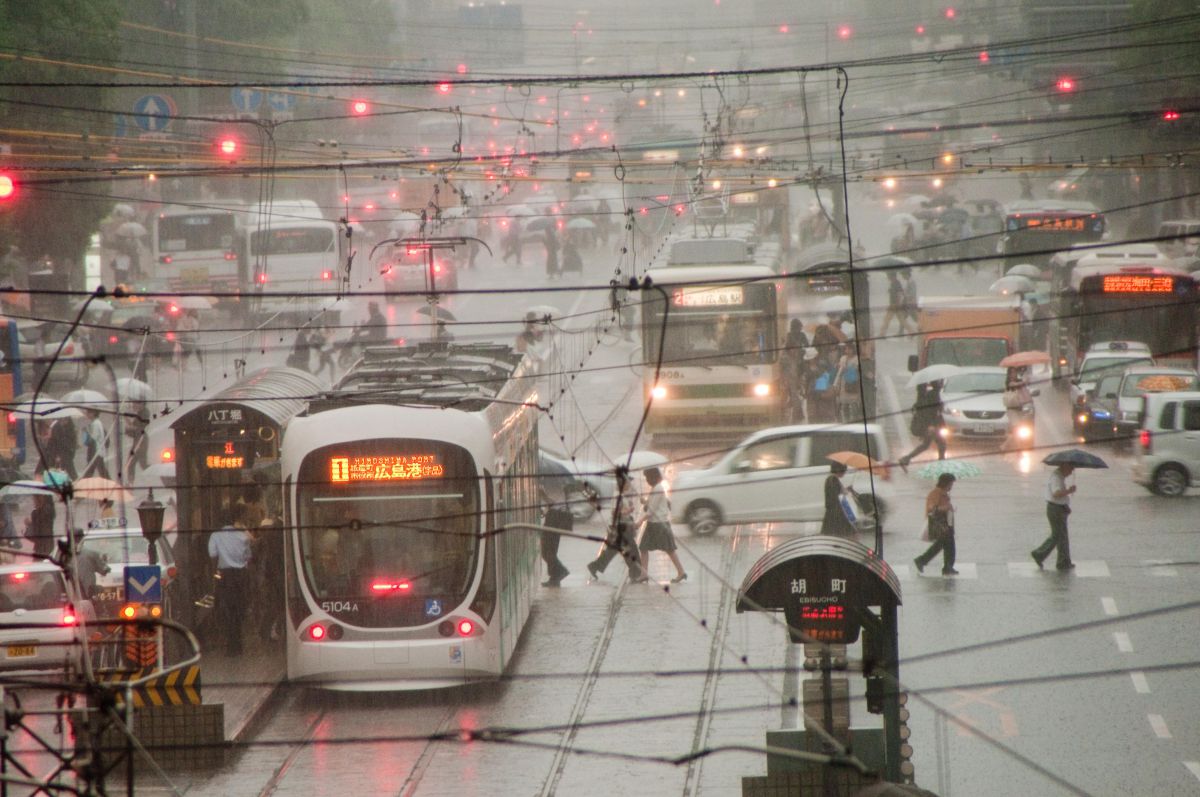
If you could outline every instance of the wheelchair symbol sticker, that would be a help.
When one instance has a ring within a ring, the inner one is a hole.
[[[426,599],[425,604],[425,615],[428,617],[436,617],[441,615],[443,611],[442,601],[439,599]]]
[[[451,664],[461,664],[463,660],[463,654],[461,646],[457,645],[454,645],[449,648],[449,659]]]

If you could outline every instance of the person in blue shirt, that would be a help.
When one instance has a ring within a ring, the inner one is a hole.
[[[208,553],[217,568],[217,580],[214,593],[216,614],[221,635],[225,642],[226,654],[239,656],[242,652],[242,618],[246,617],[249,594],[249,574],[248,567],[251,557],[251,537],[243,526],[243,511],[238,508],[231,508],[226,511],[222,528],[211,534],[208,543]]]

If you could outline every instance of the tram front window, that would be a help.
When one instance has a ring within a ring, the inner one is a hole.
[[[351,480],[338,482],[328,479],[331,455],[318,452],[305,463],[311,474],[325,473],[325,483],[302,477],[298,493],[301,570],[314,602],[354,624],[368,626],[400,626],[426,622],[430,601],[453,607],[465,599],[474,578],[479,545],[477,532],[478,492],[474,471],[465,452],[449,447],[435,454],[368,454],[344,456],[339,460],[359,468]],[[361,465],[360,460],[369,460],[374,465]]]
[[[768,291],[745,291],[744,301],[735,306],[710,305],[684,306],[674,303],[668,315],[665,339],[661,337],[662,312],[660,302],[646,302],[643,336],[648,362],[657,361],[659,340],[663,340],[663,365],[678,367],[698,366],[705,367],[760,364],[773,361],[777,357],[774,316],[774,298]]]

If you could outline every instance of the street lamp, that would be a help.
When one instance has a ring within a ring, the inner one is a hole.
[[[140,503],[137,508],[143,536],[148,542],[148,564],[157,565],[157,542],[161,536],[166,506],[154,499],[152,487],[147,498]]]

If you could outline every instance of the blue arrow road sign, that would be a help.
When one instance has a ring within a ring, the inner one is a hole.
[[[137,126],[144,132],[161,132],[166,128],[174,114],[174,104],[167,96],[152,94],[140,97],[133,105],[134,119]]]
[[[297,97],[294,93],[274,92],[270,92],[265,96],[270,107],[275,111],[283,112],[291,110],[296,105]]]
[[[125,598],[126,602],[157,603],[162,603],[162,583],[159,565],[126,565],[124,571],[124,580]]]
[[[251,88],[238,87],[231,90],[231,101],[235,109],[241,112],[252,112],[256,110],[261,106],[263,99],[263,94],[260,90]]]

